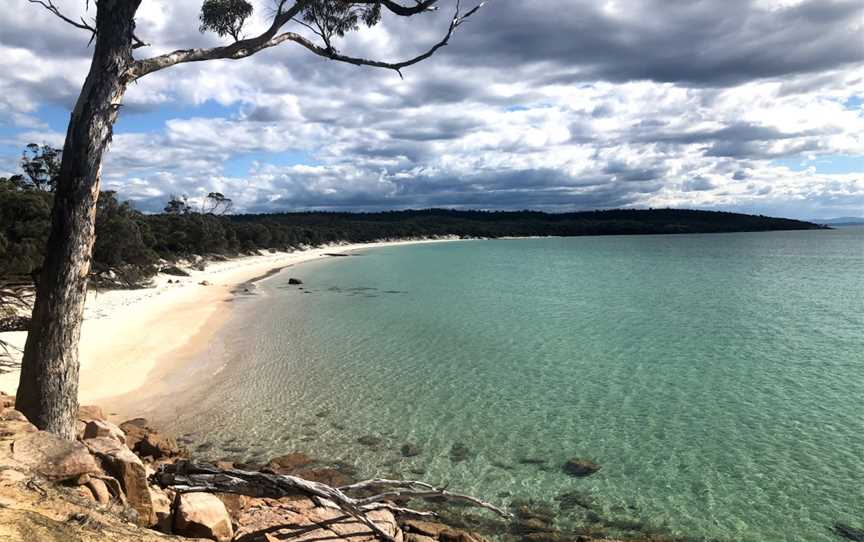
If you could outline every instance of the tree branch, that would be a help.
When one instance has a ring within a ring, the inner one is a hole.
[[[451,493],[444,489],[439,489],[422,482],[390,480],[372,480],[338,488],[292,476],[243,471],[234,469],[222,470],[206,465],[196,465],[186,462],[179,462],[174,464],[163,465],[154,476],[154,480],[163,488],[170,487],[179,492],[209,492],[241,494],[253,497],[279,498],[299,492],[331,504],[370,528],[376,535],[389,542],[395,542],[392,536],[385,532],[365,515],[369,511],[385,508],[394,511],[428,517],[431,513],[402,508],[383,501],[399,498],[416,498],[439,497],[448,500],[467,502],[492,511],[507,519],[512,515],[477,498]],[[353,490],[379,488],[390,491],[360,499],[350,497],[345,493]]]
[[[94,35],[96,34],[96,28],[88,24],[82,16],[80,23],[73,20],[62,13],[58,7],[54,4],[52,0],[27,0],[31,3],[40,5],[53,14],[65,22],[77,28],[89,31]]]
[[[408,60],[389,62],[344,55],[327,45],[323,46],[314,43],[307,38],[294,32],[286,32],[276,35],[277,31],[285,24],[293,19],[303,9],[298,2],[285,12],[281,3],[270,28],[259,36],[225,46],[207,49],[178,50],[167,54],[135,62],[128,75],[130,81],[177,64],[221,59],[234,60],[250,56],[265,49],[277,46],[287,41],[291,41],[322,57],[358,66],[367,66],[394,70],[402,77],[401,69],[416,64],[432,56],[441,48],[447,45],[456,29],[479,10],[487,2],[483,1],[462,16],[457,2],[456,12],[444,37],[425,52]],[[426,0],[409,9],[389,0],[382,0],[383,4],[396,13],[402,16],[408,16],[432,10],[437,0]],[[376,0],[368,0],[355,3],[372,3]]]

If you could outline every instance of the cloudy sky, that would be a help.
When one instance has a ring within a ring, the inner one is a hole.
[[[234,199],[238,209],[249,212],[306,209],[357,210],[430,207],[566,210],[624,207],[679,207],[731,210],[805,218],[864,215],[864,2],[855,0],[491,0],[433,59],[405,70],[404,81],[393,72],[343,65],[317,57],[290,43],[244,60],[183,65],[144,78],[128,92],[104,170],[104,184],[146,211],[160,210],[170,194],[198,195],[216,190]],[[89,65],[88,34],[65,24],[26,0],[5,0],[0,20],[0,177],[15,171],[22,147],[29,142],[62,145],[65,124]],[[386,13],[381,25],[346,37],[336,45],[346,54],[396,60],[411,57],[441,38],[456,0],[440,0],[441,11],[404,20]],[[137,22],[139,36],[153,46],[136,51],[139,58],[180,48],[218,44],[218,37],[198,33],[199,0],[143,0]],[[256,16],[246,25],[249,36],[265,26],[273,0],[253,0]],[[84,15],[85,0],[54,0],[71,16]]]

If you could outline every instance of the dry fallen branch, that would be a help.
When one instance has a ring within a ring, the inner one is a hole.
[[[367,526],[379,537],[389,542],[395,542],[392,536],[386,533],[367,517],[365,513],[378,509],[388,509],[394,512],[428,517],[434,514],[396,506],[385,501],[434,497],[449,501],[466,502],[491,511],[505,518],[512,517],[506,511],[474,497],[452,493],[423,482],[376,479],[338,488],[293,476],[244,471],[233,469],[223,470],[207,465],[196,465],[186,461],[161,467],[153,479],[162,487],[171,488],[181,493],[198,492],[232,493],[261,498],[279,498],[300,493],[310,496],[325,505],[333,506]],[[347,493],[360,490],[382,490],[379,494],[357,498],[351,497]]]

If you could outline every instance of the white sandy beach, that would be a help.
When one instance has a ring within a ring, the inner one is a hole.
[[[179,360],[188,360],[207,345],[229,315],[231,304],[224,301],[231,299],[234,287],[274,270],[325,257],[327,253],[343,252],[386,246],[434,242],[439,240],[421,240],[335,245],[290,253],[270,253],[210,263],[204,271],[189,270],[190,277],[176,277],[160,274],[155,277],[153,287],[139,290],[119,290],[88,293],[79,353],[81,366],[79,398],[81,403],[111,404],[109,398],[134,391]],[[19,373],[15,371],[0,376],[0,391],[13,394],[17,388]],[[1,339],[23,348],[26,332],[0,334]]]

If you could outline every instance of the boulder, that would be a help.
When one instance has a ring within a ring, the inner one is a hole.
[[[95,420],[107,420],[107,418],[100,407],[92,405],[85,405],[83,406],[79,406],[78,415],[78,420],[82,421],[86,423]]]
[[[12,446],[12,459],[38,473],[51,481],[63,481],[75,479],[85,474],[95,473],[99,472],[99,466],[83,444],[76,441],[68,441],[49,433],[42,431],[35,431],[13,441]]]
[[[27,418],[20,412],[12,408],[6,408],[0,412],[0,421],[7,421],[28,422]]]
[[[98,437],[84,440],[84,443],[95,456],[99,458],[105,471],[119,481],[129,505],[138,512],[140,525],[150,527],[157,522],[150,491],[147,482],[147,472],[141,460],[126,446],[109,437]]]
[[[161,488],[151,487],[150,492],[151,500],[156,518],[156,522],[153,528],[164,533],[170,533],[172,528],[173,520],[171,505],[171,499]]]
[[[571,458],[562,466],[562,470],[567,474],[574,477],[586,477],[595,473],[601,469],[601,466],[588,459],[575,458]]]
[[[233,529],[230,516],[221,500],[215,496],[207,493],[188,493],[180,495],[177,499],[173,528],[175,533],[184,536],[205,538],[219,542],[229,542],[233,537]]]
[[[289,278],[288,284],[291,285],[299,285],[303,284],[303,281],[301,279],[293,278]]]
[[[237,523],[236,539],[258,542],[282,540],[291,540],[295,542],[331,541],[348,540],[352,542],[381,542],[368,527],[336,508],[320,506],[307,497],[299,495],[280,499],[249,499],[249,505],[243,512]],[[369,513],[368,517],[398,542],[404,541],[402,530],[397,526],[393,513],[386,510],[377,510]]]
[[[181,454],[181,450],[178,445],[175,439],[161,435],[155,432],[147,432],[137,443],[134,449],[141,457],[152,457],[155,459],[160,459],[170,457],[175,457]]]
[[[96,419],[87,423],[83,435],[83,439],[87,439],[99,437],[107,437],[115,440],[122,444],[125,444],[126,436],[124,432],[117,426],[110,422]]]
[[[308,455],[301,452],[292,453],[272,458],[268,463],[266,467],[270,470],[277,474],[290,474],[294,472],[298,469],[306,466],[312,463],[312,459]]]
[[[175,439],[161,435],[149,427],[146,418],[136,418],[120,424],[120,429],[126,434],[125,441],[126,446],[142,457],[151,457],[156,460],[180,455],[184,452],[178,445]]]
[[[111,500],[111,495],[106,484],[103,480],[96,478],[91,478],[85,485],[89,488],[98,503],[105,505],[109,504]]]
[[[163,266],[159,271],[161,273],[173,276],[178,276],[187,277],[191,275],[188,272],[174,265]]]

